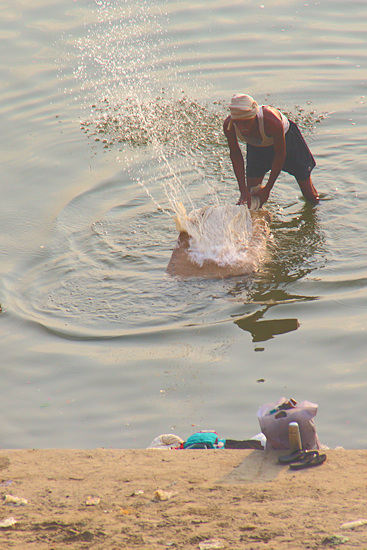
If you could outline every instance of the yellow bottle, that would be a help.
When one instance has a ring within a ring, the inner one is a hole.
[[[300,433],[299,426],[297,422],[290,422],[288,427],[290,448],[291,452],[294,452],[298,450],[302,449],[302,446]]]

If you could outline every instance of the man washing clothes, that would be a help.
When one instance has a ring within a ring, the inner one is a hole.
[[[251,202],[251,194],[258,196],[262,206],[268,199],[272,188],[282,170],[292,174],[296,179],[304,197],[309,202],[314,205],[319,202],[319,196],[311,181],[311,172],[316,163],[300,131],[295,123],[289,120],[277,109],[270,106],[260,105],[250,96],[245,94],[234,94],[229,106],[230,114],[224,122],[223,129],[228,141],[231,160],[240,191],[240,198],[237,204],[247,204],[250,208]],[[241,150],[238,141],[246,141],[246,171]],[[267,183],[259,188],[265,175],[270,169],[270,173]]]

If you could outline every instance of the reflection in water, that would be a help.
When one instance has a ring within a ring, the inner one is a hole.
[[[281,280],[283,283],[295,281],[311,273],[314,269],[319,268],[323,265],[325,260],[324,237],[318,223],[317,208],[313,208],[309,205],[305,204],[302,210],[288,220],[280,220],[274,219],[272,225],[272,232],[274,236],[274,248],[272,258],[272,273],[276,284]]]
[[[260,274],[257,281],[250,291],[250,296],[252,303],[274,305],[291,301],[310,300],[318,299],[314,296],[302,296],[290,294],[284,290],[291,283],[295,282],[308,275],[316,269],[320,269],[324,265],[326,253],[324,246],[324,237],[318,223],[317,216],[317,210],[306,203],[301,211],[296,212],[287,219],[273,218],[271,226],[272,239],[269,243],[269,260]],[[249,291],[247,281],[237,281],[230,291],[231,295],[237,297],[245,292]]]
[[[172,220],[162,212],[151,210],[146,198],[129,199],[133,187],[128,174],[121,173],[116,178],[75,198],[60,214],[55,233],[55,242],[40,260],[24,271],[23,276],[14,287],[8,288],[8,302],[13,310],[67,337],[109,338],[169,326],[202,324],[240,318],[237,310],[234,314],[233,303],[246,304],[247,311],[241,311],[241,315],[253,315],[260,308],[318,298],[290,292],[289,286],[322,265],[324,260],[323,243],[314,210],[307,206],[287,220],[276,220],[272,224],[274,238],[270,248],[271,259],[255,274],[228,279],[224,282],[197,279],[184,282],[165,277],[165,271],[175,237]],[[284,328],[272,327],[266,329],[272,334],[284,333]],[[249,329],[255,336],[258,326]],[[260,311],[259,319],[265,315],[266,311]]]
[[[256,312],[256,313],[235,321],[235,324],[240,328],[251,333],[253,342],[260,342],[268,340],[277,335],[284,334],[298,329],[300,325],[297,319],[286,319],[262,320],[263,314],[270,308],[265,308],[265,310]]]
[[[274,220],[272,224],[273,241],[271,257],[266,269],[250,292],[252,303],[264,305],[265,308],[235,321],[236,325],[242,329],[251,333],[254,342],[266,341],[276,335],[283,334],[299,329],[299,323],[297,319],[276,319],[268,320],[262,319],[269,309],[277,305],[293,302],[316,300],[316,296],[292,294],[281,288],[310,274],[314,269],[319,268],[324,259],[324,239],[317,222],[317,210],[306,204],[300,213],[288,220]],[[244,292],[244,286],[242,282],[237,284],[231,291],[232,295],[237,296]]]

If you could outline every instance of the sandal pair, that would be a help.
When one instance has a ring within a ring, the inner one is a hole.
[[[289,464],[291,470],[299,470],[320,465],[326,460],[326,454],[322,454],[320,455],[318,451],[306,451],[301,449],[294,452],[289,455],[282,456],[277,459],[280,464]]]

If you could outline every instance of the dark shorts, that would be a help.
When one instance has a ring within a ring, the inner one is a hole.
[[[292,175],[298,180],[305,180],[309,178],[312,169],[317,165],[300,131],[295,123],[289,120],[290,126],[285,135],[286,147],[286,158],[282,170]],[[253,178],[263,177],[271,168],[274,156],[274,150],[273,146],[263,147],[259,147],[247,144],[246,172],[248,177],[255,177]]]

